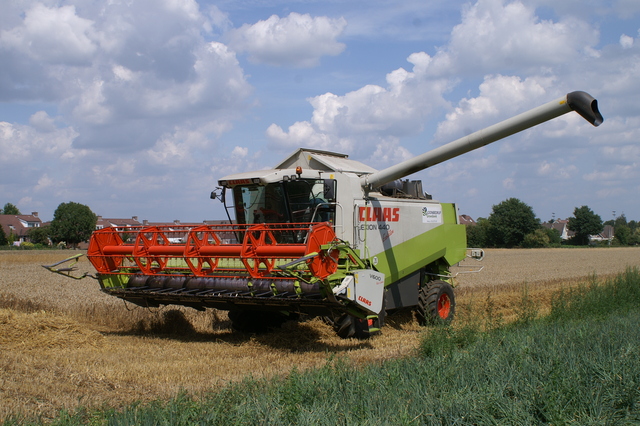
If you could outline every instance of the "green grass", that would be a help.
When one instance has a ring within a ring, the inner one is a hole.
[[[425,331],[425,336],[414,356],[357,369],[340,358],[329,359],[324,367],[304,373],[293,371],[285,378],[273,380],[254,380],[249,378],[240,383],[197,398],[182,394],[171,400],[142,405],[135,404],[120,410],[64,412],[52,423],[57,425],[78,424],[139,425],[246,424],[383,425],[503,425],[572,424],[579,425],[640,424],[640,271],[630,270],[612,280],[600,283],[594,278],[588,286],[557,294],[550,316],[539,319],[525,292],[519,320],[512,324],[486,328],[471,323],[457,327],[438,327]],[[5,424],[20,423],[15,418]]]
[[[604,318],[612,314],[623,313],[640,308],[640,273],[638,268],[630,269],[611,280],[604,282],[599,281],[593,276],[589,284],[576,289],[561,291],[554,300],[550,320],[554,321],[579,320],[584,317]]]

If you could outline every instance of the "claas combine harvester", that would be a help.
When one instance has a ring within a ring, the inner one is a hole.
[[[144,307],[181,305],[201,310],[208,308],[227,310],[234,328],[242,331],[260,332],[303,314],[328,318],[339,336],[365,338],[378,331],[383,324],[386,312],[413,307],[420,322],[451,321],[455,311],[454,284],[449,268],[467,257],[465,225],[459,224],[456,204],[437,202],[424,193],[420,181],[401,180],[406,176],[574,110],[596,127],[603,121],[595,100],[585,92],[573,92],[556,100],[381,171],[377,171],[342,154],[301,148],[272,169],[230,175],[219,180],[220,188],[211,195],[222,200],[229,216],[229,224],[193,226],[106,228],[94,231],[86,255],[97,272],[94,276],[106,293]],[[70,268],[47,267],[55,272],[69,273]]]

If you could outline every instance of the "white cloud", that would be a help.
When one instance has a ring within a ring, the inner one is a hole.
[[[578,171],[578,169],[574,164],[564,165],[557,162],[544,160],[538,166],[537,173],[539,176],[550,177],[554,179],[558,179],[562,180],[574,178]]]
[[[336,40],[343,32],[347,24],[344,18],[333,19],[326,17],[312,17],[308,14],[300,14],[293,12],[286,17],[281,18],[275,15],[251,25],[245,24],[241,27],[229,32],[230,46],[239,52],[248,52],[250,60],[259,63],[264,63],[272,65],[283,65],[306,68],[318,65],[320,58],[325,55],[334,56],[339,55],[345,49],[345,45]]]
[[[91,20],[77,16],[75,7],[71,5],[67,6],[49,8],[40,3],[36,3],[30,9],[26,10],[23,25],[0,32],[0,46],[20,51],[39,61],[43,61],[54,64],[90,65],[93,54],[97,51],[96,36]]]
[[[249,151],[248,148],[244,147],[237,146],[232,150],[231,155],[234,157],[242,158],[247,157]]]
[[[153,148],[147,151],[153,162],[169,166],[171,165],[176,166],[183,165],[189,158],[189,153],[184,144],[175,141],[168,138],[163,138],[156,142]]]
[[[606,182],[628,180],[633,180],[637,179],[639,172],[638,164],[634,164],[620,165],[616,165],[611,169],[604,171],[598,170],[588,173],[583,176],[583,179],[587,181],[596,181],[601,183]]]
[[[49,188],[53,186],[54,182],[49,176],[45,173],[38,179],[37,184],[34,188],[35,191],[41,191]]]
[[[209,8],[207,15],[200,13],[198,2],[169,0],[157,1],[140,0],[131,2],[87,3],[82,6],[48,7],[38,3],[20,15],[18,10],[13,10],[12,27],[0,31],[0,79],[4,82],[0,87],[0,97],[46,99],[57,103],[65,122],[72,125],[79,134],[74,143],[77,147],[96,150],[115,149],[131,152],[148,149],[164,134],[188,120],[197,127],[211,121],[232,120],[245,110],[251,89],[233,51],[217,41],[206,41],[202,34],[224,20],[214,9]]]
[[[342,95],[328,93],[308,99],[314,109],[310,121],[296,122],[286,133],[278,126],[272,125],[267,133],[271,141],[282,146],[291,146],[302,140],[355,150],[377,138],[402,137],[418,134],[436,111],[449,108],[444,96],[458,83],[457,75],[472,73],[478,77],[489,71],[479,89],[479,96],[463,98],[439,125],[435,138],[438,143],[447,142],[548,101],[560,95],[558,78],[553,71],[554,67],[563,67],[571,57],[575,60],[600,54],[592,47],[598,40],[598,31],[582,21],[574,18],[566,18],[558,22],[538,19],[534,9],[518,1],[507,3],[500,0],[480,0],[464,9],[461,23],[453,29],[450,43],[440,48],[433,57],[425,52],[412,53],[407,59],[413,66],[410,71],[400,68],[387,74],[386,86],[368,85]],[[530,75],[505,75],[491,71],[505,69],[533,70]],[[546,127],[545,131],[556,131],[555,138],[569,131],[567,124],[556,124],[554,128]]]
[[[76,103],[73,108],[71,114],[75,119],[84,124],[91,125],[99,125],[104,124],[112,119],[111,109],[106,103],[106,98],[104,92],[104,81],[96,79],[85,86],[76,98],[67,100],[69,104]]]
[[[302,146],[310,148],[320,148],[329,149],[335,146],[334,139],[328,134],[317,131],[310,122],[305,121],[303,122],[297,122],[290,126],[286,132],[279,126],[275,124],[271,124],[268,128],[266,132],[267,137],[277,146],[284,149],[293,149]]]
[[[435,138],[437,140],[450,140],[467,135],[515,114],[531,108],[544,101],[550,101],[548,91],[553,84],[553,79],[548,77],[528,77],[523,80],[517,76],[490,75],[485,77],[483,83],[479,85],[480,95],[474,98],[464,98],[459,101],[458,106],[446,115],[445,121],[439,123]]]
[[[34,204],[33,199],[32,197],[28,196],[22,198],[17,202],[18,206],[26,205],[30,205]]]
[[[271,168],[272,164],[266,163],[265,158],[266,152],[259,150],[251,150],[245,147],[236,146],[228,152],[227,150],[221,150],[219,155],[215,155],[211,160],[208,170],[211,176],[215,176],[215,182],[217,185],[217,180],[227,175],[250,170],[258,170]]]
[[[411,55],[408,60],[413,66],[411,71],[400,68],[388,73],[386,77],[386,87],[375,85],[367,85],[342,96],[331,93],[327,93],[308,99],[314,110],[310,121],[297,122],[288,128],[288,132],[284,132],[280,126],[272,124],[267,131],[267,136],[276,146],[289,148],[300,145],[353,153],[364,156],[369,156],[373,147],[386,144],[389,140],[403,136],[418,134],[423,128],[425,122],[433,111],[446,105],[442,95],[451,87],[447,80],[430,78],[426,72],[431,58],[426,53],[420,52]],[[404,148],[398,146],[399,152],[409,152]]]
[[[623,33],[620,37],[620,44],[623,49],[629,49],[633,47],[634,41],[633,37],[628,36],[624,34]]]
[[[595,193],[597,197],[604,199],[614,199],[623,196],[627,196],[628,192],[625,188],[615,187],[609,187],[603,189],[597,190]]]
[[[0,163],[17,169],[28,165],[35,160],[56,162],[58,160],[84,154],[72,149],[72,143],[77,134],[72,127],[54,129],[50,127],[51,122],[47,118],[46,113],[41,112],[35,114],[36,126],[32,126],[0,122],[0,158]]]
[[[562,64],[582,54],[598,42],[598,31],[579,19],[567,18],[557,22],[542,20],[535,14],[535,10],[519,1],[507,2],[503,0],[480,0],[475,4],[466,6],[463,12],[462,22],[453,29],[450,44],[439,53],[452,56],[456,73],[466,73],[472,69],[474,73],[483,70],[490,71],[500,68],[524,69],[543,65]]]
[[[195,181],[213,186],[213,177],[209,169],[217,159],[226,157],[216,152],[217,141],[250,106],[248,99],[252,92],[234,51],[214,39],[231,26],[228,17],[213,5],[202,11],[195,0],[136,0],[128,2],[72,1],[65,6],[53,6],[51,2],[20,2],[4,7],[0,22],[0,100],[27,103],[46,102],[47,111],[56,110],[55,118],[38,109],[30,116],[29,125],[5,122],[0,123],[0,162],[6,166],[0,171],[3,198],[17,197],[10,191],[39,192],[38,202],[49,204],[71,199],[111,211],[118,209],[129,211],[140,203],[140,192],[160,200],[168,192],[182,197],[199,196]],[[165,211],[167,206],[147,200],[144,208]],[[97,186],[102,194],[96,197]]]
[[[363,159],[364,163],[378,169],[382,169],[405,161],[413,157],[413,154],[405,148],[401,146],[399,140],[396,138],[387,138],[389,139],[382,140],[375,145],[375,150],[373,150],[369,156]]]
[[[222,12],[219,8],[214,5],[209,5],[204,12],[208,18],[203,25],[205,31],[209,32],[213,32],[218,28],[222,34],[230,30],[233,26],[233,25],[227,13]]]
[[[119,79],[127,82],[132,81],[134,77],[134,73],[129,69],[123,66],[119,65],[114,65],[112,69],[115,76]]]
[[[199,4],[194,0],[165,0],[160,3],[163,3],[169,13],[174,14],[179,14],[183,15],[190,21],[195,22],[201,19],[199,8]]]
[[[52,132],[56,129],[55,120],[48,115],[45,111],[38,111],[32,115],[29,119],[29,124],[37,131],[43,133],[47,133]]]
[[[640,147],[637,143],[632,145],[616,146],[609,146],[603,147],[602,152],[605,158],[613,161],[619,163],[635,163],[640,164]]]
[[[212,135],[216,138],[221,134],[229,130],[227,121],[218,122],[214,120],[196,128],[179,126],[175,128],[173,132],[164,134],[151,148],[147,150],[143,158],[147,158],[150,164],[168,166],[174,168],[181,168],[188,167],[195,162],[200,162],[204,160],[201,158],[202,152],[212,148],[210,139]]]
[[[504,189],[511,190],[515,189],[516,187],[514,178],[510,177],[509,178],[505,178],[502,182],[502,185]]]
[[[91,169],[92,179],[95,184],[104,186],[113,190],[118,190],[134,188],[138,191],[143,191],[146,189],[156,188],[162,184],[163,178],[159,177],[147,172],[144,176],[135,172],[141,165],[144,159],[116,157],[111,157],[101,164],[96,164]]]

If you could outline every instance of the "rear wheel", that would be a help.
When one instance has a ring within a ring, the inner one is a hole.
[[[420,288],[419,293],[419,302],[417,308],[417,314],[419,322],[423,325],[443,323],[450,323],[453,319],[455,312],[455,301],[453,289],[449,283],[440,280],[436,280],[428,283]]]

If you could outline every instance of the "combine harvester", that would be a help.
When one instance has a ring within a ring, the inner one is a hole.
[[[227,310],[234,329],[250,332],[266,331],[302,314],[327,317],[340,337],[365,338],[380,330],[387,312],[409,307],[414,309],[421,323],[450,322],[455,313],[454,282],[449,268],[467,257],[465,225],[459,224],[456,204],[437,202],[424,193],[420,181],[400,180],[406,176],[554,118],[574,110],[596,127],[603,121],[595,99],[585,92],[573,92],[556,100],[381,171],[377,171],[342,154],[301,148],[272,169],[231,175],[218,180],[222,191],[212,193],[212,198],[220,198],[228,212],[230,224],[181,227],[104,228],[93,232],[87,254],[103,291],[140,306],[182,305],[201,310],[208,308]],[[70,269],[50,265],[47,269],[69,275]]]

